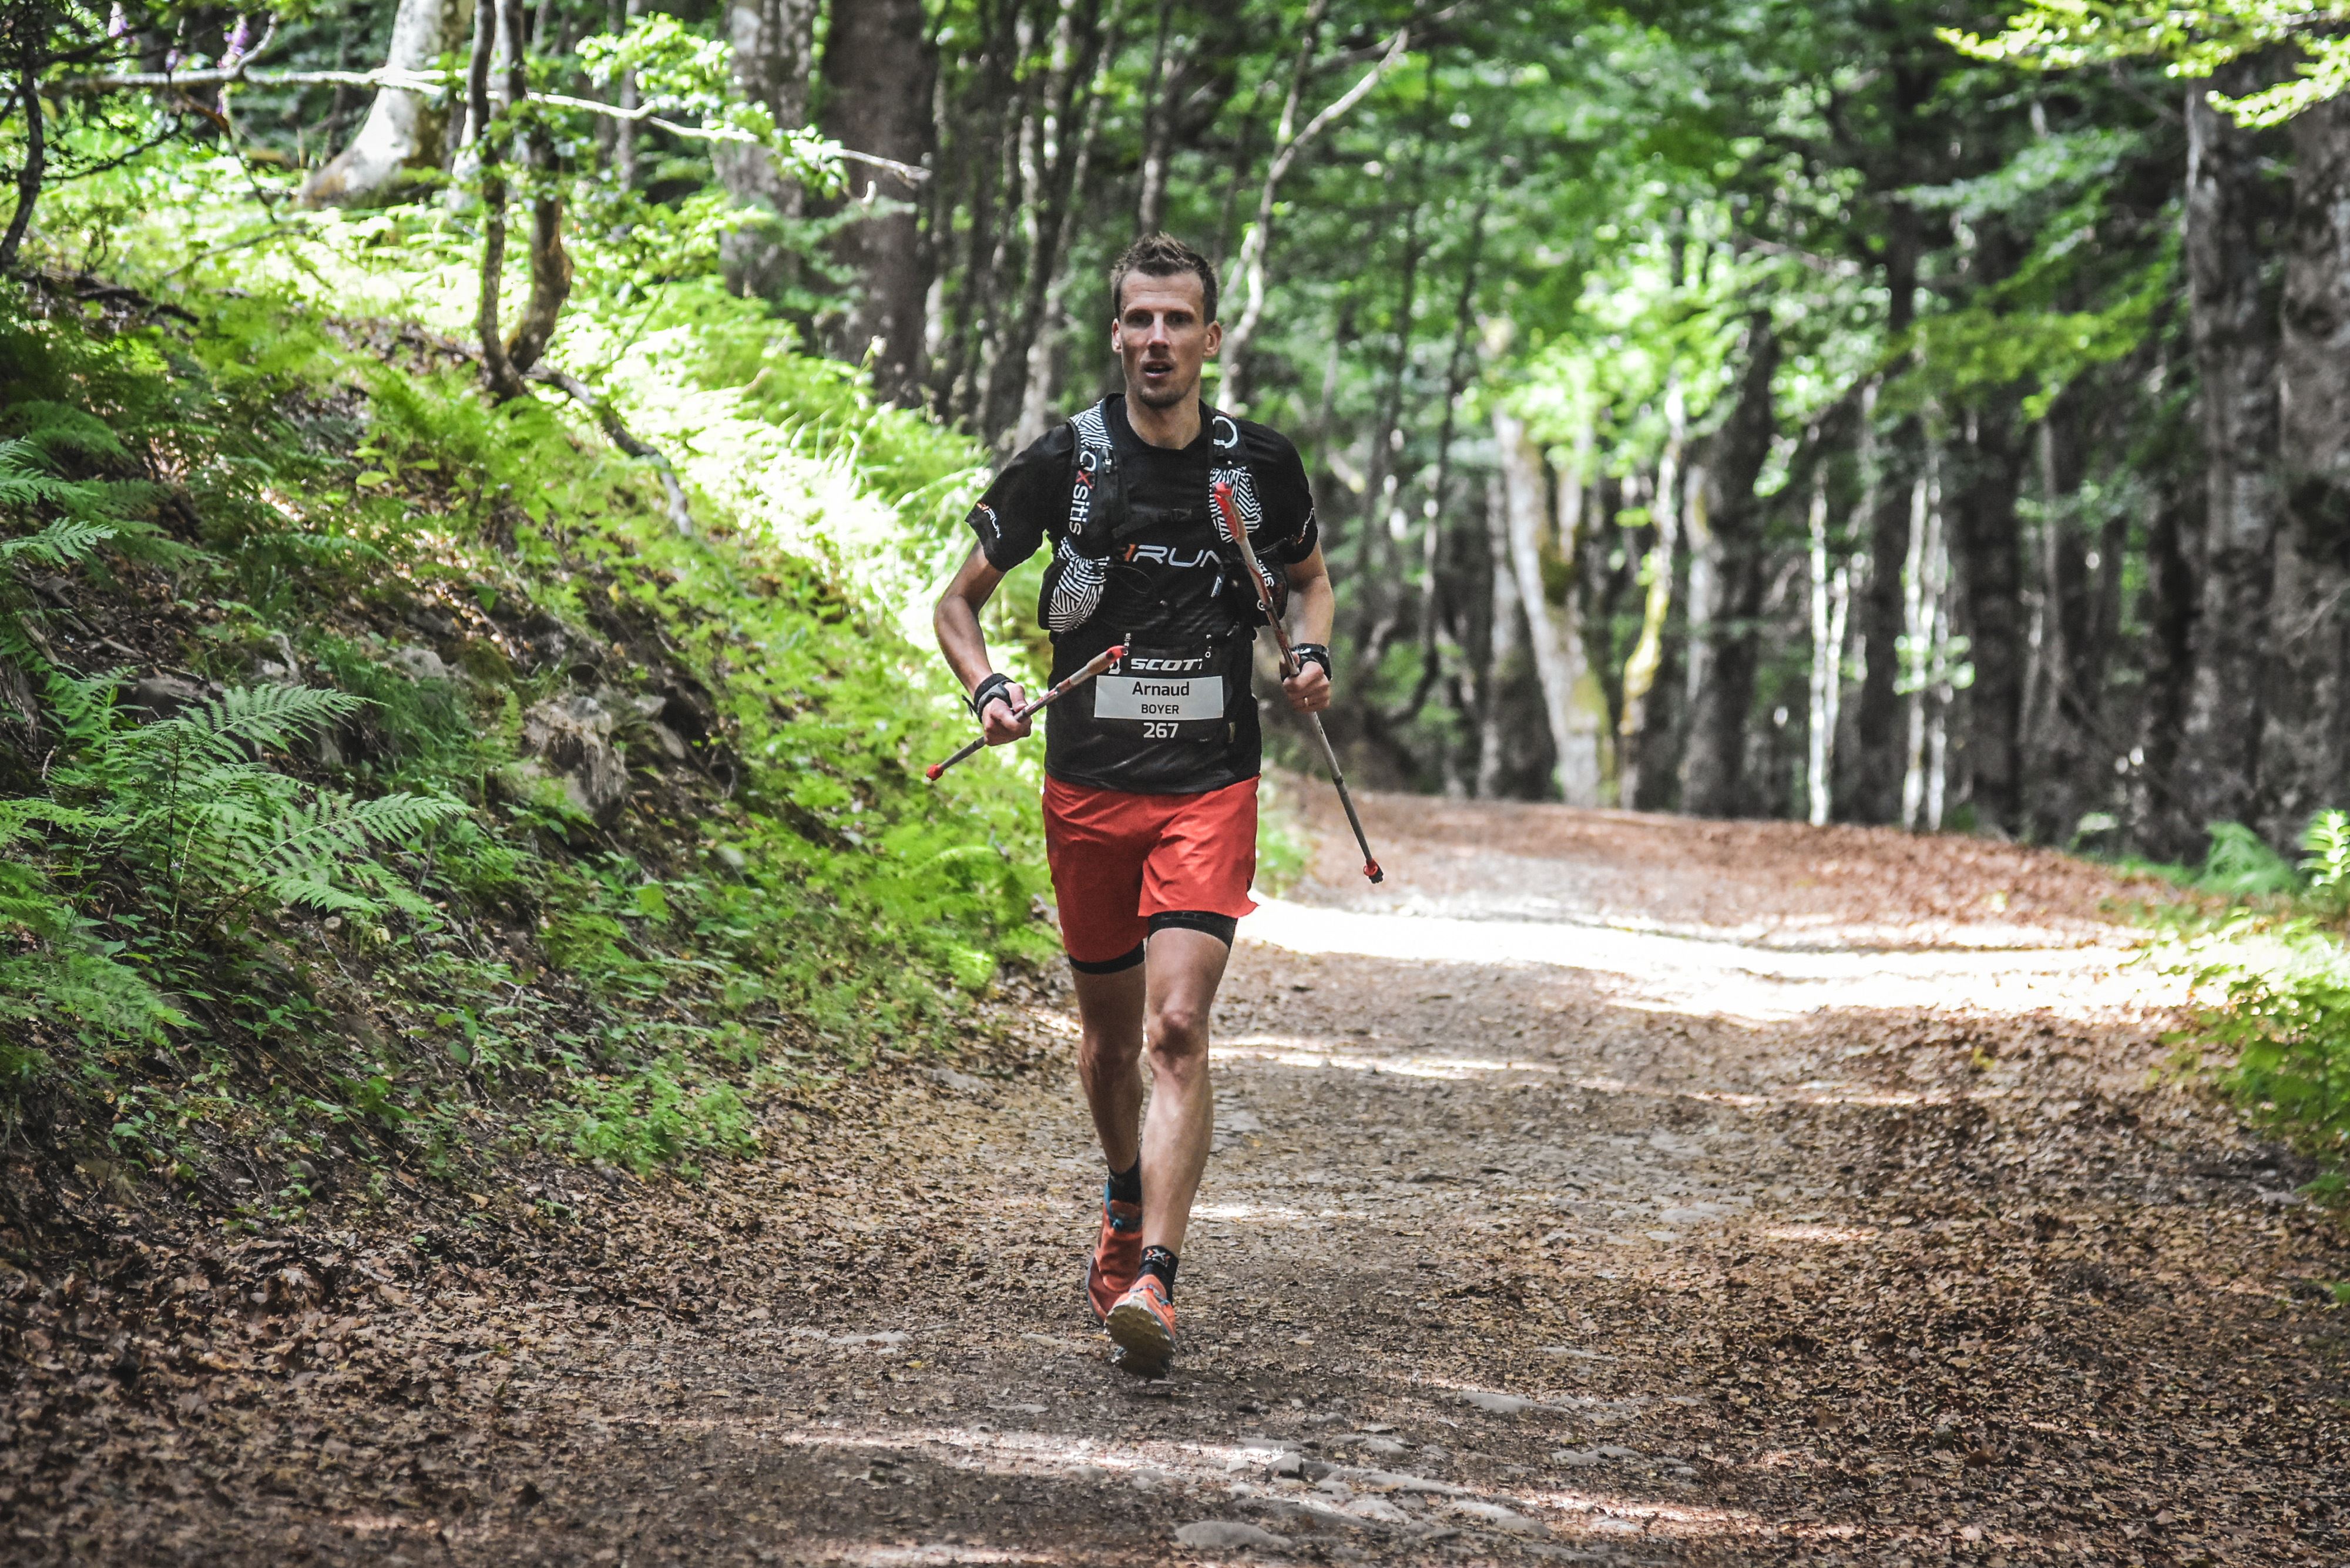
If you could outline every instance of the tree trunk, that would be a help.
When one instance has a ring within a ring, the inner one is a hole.
[[[310,206],[353,204],[390,192],[405,171],[434,167],[441,161],[449,112],[420,94],[391,87],[378,89],[369,113],[350,145],[313,173],[304,183],[297,200]],[[463,0],[400,0],[384,64],[386,69],[411,72],[429,71],[442,56],[458,46],[466,16]]]
[[[1410,364],[1419,267],[1425,251],[1417,201],[1406,219],[1398,301],[1394,316],[1395,347],[1372,422],[1357,562],[1357,604],[1360,631],[1356,642],[1359,678],[1366,682],[1379,667],[1402,621],[1405,599],[1397,525],[1401,483],[1394,463],[1396,432],[1402,428],[1405,385]]]
[[[1597,806],[1601,779],[1597,704],[1583,667],[1581,637],[1571,590],[1563,607],[1552,606],[1544,586],[1541,556],[1547,488],[1544,461],[1515,416],[1498,409],[1492,417],[1503,487],[1503,500],[1511,569],[1523,612],[1555,755],[1555,774],[1561,798],[1570,806]]]
[[[531,286],[523,318],[506,346],[506,358],[515,375],[525,375],[537,364],[554,334],[568,294],[573,268],[560,235],[564,206],[551,138],[543,119],[529,114],[523,135],[525,166],[532,177],[532,232],[529,254]],[[528,106],[527,50],[525,41],[523,0],[504,0],[504,31],[513,43],[508,59],[507,99],[511,104]]]
[[[1183,76],[1180,70],[1169,68],[1169,36],[1174,0],[1159,0],[1152,57],[1142,98],[1143,111],[1136,209],[1136,232],[1139,236],[1157,233],[1163,225],[1167,192],[1167,168],[1171,151],[1174,117],[1173,99]]]
[[[1924,431],[1916,417],[1904,417],[1887,431],[1874,431],[1873,396],[1864,407],[1865,442],[1870,449],[1866,485],[1876,503],[1866,520],[1869,555],[1856,618],[1864,670],[1856,705],[1850,816],[1862,822],[1888,823],[1899,820],[1905,769],[1901,696],[1897,690],[1903,630],[1903,568],[1908,550],[1910,492],[1919,472]],[[1889,211],[1884,269],[1889,297],[1887,331],[1898,340],[1914,325],[1920,238],[1918,218],[1908,204],[1896,202]]]
[[[2290,124],[2294,161],[2293,212],[2284,268],[2280,369],[2280,409],[2284,514],[2272,587],[2269,669],[2263,683],[2270,701],[2261,751],[2262,831],[2275,845],[2296,843],[2310,816],[2323,808],[2350,805],[2350,99],[2335,98],[2304,111]]]
[[[1015,447],[1031,402],[1029,389],[1038,379],[1037,344],[1049,344],[1055,286],[1062,277],[1067,239],[1080,196],[1079,177],[1089,160],[1097,59],[1103,54],[1102,0],[1062,0],[1035,156],[1035,192],[1025,212],[1030,224],[1024,288],[993,364],[982,429],[991,435],[1012,432]],[[1114,51],[1117,23],[1112,19],[1109,43]]]
[[[484,237],[475,326],[482,349],[484,381],[494,399],[503,401],[526,395],[526,389],[506,355],[500,308],[506,236],[507,194],[498,139],[487,133],[493,120],[492,65],[501,30],[499,0],[479,0],[467,78],[471,149],[477,161],[483,213]]]
[[[2023,641],[2021,619],[2021,545],[2017,503],[2023,465],[2022,443],[2015,429],[2016,397],[2011,392],[1994,392],[1967,418],[1964,466],[1947,531],[1957,560],[1960,597],[1958,626],[1966,638],[1975,675],[1968,701],[1965,742],[1977,828],[2009,836],[2022,832],[2022,773],[2021,750]]]
[[[1668,441],[1659,466],[1651,507],[1657,535],[1646,565],[1648,572],[1641,630],[1624,669],[1619,723],[1620,804],[1638,810],[1652,803],[1659,738],[1651,732],[1649,701],[1663,665],[1663,639],[1670,608],[1679,535],[1679,510],[1682,501],[1681,465],[1686,431],[1685,400],[1677,371],[1669,378],[1665,397]]]
[[[2271,247],[2271,204],[2254,140],[2206,102],[2207,84],[2194,81],[2187,89],[2188,161],[2185,247],[2208,490],[2192,681],[2183,730],[2178,780],[2182,808],[2192,825],[2249,818],[2253,808],[2262,732],[2268,706],[2259,676],[2270,633],[2269,608],[2279,517],[2276,309],[2263,276],[2263,258]],[[2251,84],[2245,78],[2210,84],[2230,91]]]
[[[1257,211],[1232,271],[1245,291],[1243,310],[1226,336],[1222,351],[1224,376],[1218,401],[1236,413],[1245,409],[1250,353],[1266,299],[1267,265],[1278,186],[1297,158],[1331,125],[1349,112],[1402,56],[1409,36],[1408,27],[1398,30],[1385,53],[1365,76],[1301,128],[1295,128],[1295,118],[1330,0],[1310,0],[1272,159],[1260,189]]]
[[[752,221],[724,236],[721,243],[721,265],[729,291],[743,296],[772,297],[792,280],[794,260],[773,220],[800,216],[805,195],[797,181],[785,176],[764,148],[721,142],[712,147],[712,162],[723,184],[738,203],[752,211]],[[727,14],[735,90],[745,102],[765,108],[780,130],[806,124],[816,0],[733,0]]]
[[[1766,314],[1758,312],[1751,320],[1745,348],[1746,364],[1733,410],[1712,442],[1715,450],[1707,469],[1712,501],[1708,509],[1711,561],[1702,639],[1698,634],[1697,589],[1692,569],[1690,649],[1691,695],[1688,738],[1682,763],[1682,811],[1702,816],[1735,816],[1746,809],[1742,774],[1746,722],[1752,703],[1757,659],[1757,625],[1763,587],[1763,504],[1754,493],[1775,433],[1773,386],[1780,348]]]
[[[1515,660],[1521,607],[1510,548],[1506,492],[1501,477],[1489,480],[1484,513],[1486,535],[1491,557],[1491,619],[1479,716],[1480,748],[1475,789],[1477,798],[1495,798],[1502,794],[1510,759],[1505,694]]]
[[[827,92],[823,131],[844,145],[916,167],[930,168],[936,160],[931,88],[937,67],[920,0],[835,0],[822,67]],[[849,164],[846,193],[868,213],[839,232],[833,254],[858,279],[858,296],[833,337],[836,353],[862,362],[869,351],[877,395],[892,401],[918,400],[923,375],[924,311],[933,259],[912,200],[920,192],[899,177],[863,164]]]
[[[7,228],[0,236],[0,275],[14,268],[43,184],[47,161],[46,128],[37,74],[32,59],[33,48],[29,43],[15,85],[19,106],[26,118],[26,153],[16,179],[16,200]]]
[[[2146,583],[2139,614],[2147,628],[2143,656],[2144,689],[2132,766],[2131,840],[2151,859],[2184,861],[2201,842],[2201,828],[2185,809],[2178,792],[2178,758],[2192,675],[2192,650],[2200,568],[2201,475],[2189,475],[2174,461],[2158,477],[2145,545]],[[2152,450],[2192,450],[2192,431],[2177,426],[2158,432]]]
[[[1423,578],[1419,627],[1422,666],[1410,710],[1416,715],[1441,678],[1447,616],[1442,571],[1458,407],[1468,382],[1472,336],[1478,323],[1475,309],[1490,199],[1482,196],[1471,220],[1469,242],[1455,306],[1453,337],[1447,362],[1445,402],[1440,419],[1436,462],[1424,519],[1421,544]],[[1334,336],[1316,431],[1326,441],[1335,400],[1341,342]]]
[[[1815,470],[1809,511],[1810,621],[1812,649],[1810,671],[1805,782],[1806,821],[1822,826],[1831,820],[1835,743],[1840,718],[1843,652],[1849,600],[1849,566],[1839,563],[1831,569],[1827,531],[1828,509],[1825,472]]]

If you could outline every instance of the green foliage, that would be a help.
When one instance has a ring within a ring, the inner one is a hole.
[[[2350,814],[2337,809],[2316,813],[2303,833],[2301,873],[2240,824],[2214,824],[2206,867],[2189,885],[2203,891],[2261,903],[2233,907],[2212,928],[2182,936],[2170,971],[2189,977],[2199,997],[2218,997],[2201,1006],[2188,1039],[2189,1064],[2201,1066],[2207,1052],[2215,1057],[2214,1080],[2259,1120],[2306,1149],[2337,1162],[2350,1147],[2350,956],[2339,924],[2350,906]]]
[[[2194,975],[2200,989],[2218,988],[2223,1000],[2201,1012],[2196,1044],[2222,1054],[2217,1082],[2261,1120],[2312,1151],[2337,1159],[2350,1142],[2350,959],[2337,937],[2315,929],[2306,918],[2267,922],[2243,916],[2201,947],[2203,961]]]
[[[2234,898],[2254,897],[2291,892],[2301,883],[2293,867],[2245,825],[2230,822],[2216,822],[2208,826],[2210,844],[2201,873],[2195,885],[2201,890]]]
[[[2299,864],[2306,882],[2306,898],[2324,910],[2336,916],[2350,913],[2350,812],[2332,808],[2315,815],[2305,829],[2301,846],[2310,853]]]
[[[2214,95],[2214,102],[2248,127],[2276,125],[2350,88],[2350,6],[2334,0],[2219,0],[2191,7],[2159,5],[2140,0],[2030,0],[2023,10],[2009,18],[2005,31],[1991,37],[1947,28],[1939,36],[1970,56],[2062,71],[2125,58],[2150,57],[2168,62],[2172,74],[2192,79],[2207,78],[2225,64],[2279,44],[2293,44],[2303,57],[2292,78],[2237,99]]]
[[[189,295],[196,322],[167,331],[0,310],[0,587],[8,658],[34,672],[46,772],[10,774],[0,819],[0,1107],[79,1106],[135,1166],[200,1170],[222,1137],[312,1158],[328,1143],[452,1174],[515,1147],[684,1172],[752,1147],[759,1095],[837,1060],[955,1040],[1002,963],[1046,951],[1028,774],[1000,763],[931,789],[919,768],[962,739],[962,713],[882,607],[858,601],[832,560],[787,555],[700,504],[696,539],[670,527],[650,476],[566,404],[483,402],[467,369],[386,363],[361,330],[325,332],[256,256],[255,284],[234,296]],[[683,371],[756,382],[753,406],[810,456],[901,505],[907,560],[932,556],[976,453],[922,416],[878,408],[852,379],[764,340],[745,311],[689,286],[654,302]],[[521,763],[522,714],[544,698],[590,690],[614,718],[639,803],[618,826],[598,826]],[[140,672],[47,662],[32,571],[79,573],[78,618],[131,614],[140,592],[176,605],[169,667],[211,679],[138,683]],[[702,692],[712,711],[682,763],[656,728],[648,685]],[[308,1202],[302,1181],[272,1201]]]

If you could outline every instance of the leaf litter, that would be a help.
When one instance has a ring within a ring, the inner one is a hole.
[[[8,1383],[0,1427],[0,1520],[12,1562],[706,1563],[1398,1561],[2303,1563],[2345,1552],[2342,1337],[2326,1282],[2350,1272],[2329,1211],[2269,1200],[2312,1175],[2162,1067],[2162,1008],[1835,1007],[1771,1023],[1624,1000],[1571,966],[1292,952],[1243,940],[1221,1012],[1220,1091],[1255,1125],[1217,1154],[1184,1256],[1182,1360],[1174,1378],[1138,1386],[1111,1370],[1078,1294],[1100,1175],[1067,1074],[1073,1029],[1057,983],[1009,989],[1002,1058],[887,1064],[772,1115],[758,1159],[715,1164],[703,1186],[561,1167],[449,1205],[407,1189],[281,1233],[225,1237],[130,1206],[0,1276]],[[2116,945],[2102,874],[2029,849],[1887,835],[1372,799],[1369,822],[1397,885],[1440,900],[1572,894],[1590,919],[1648,918],[1757,943],[1797,922],[1812,944],[1965,943],[1968,914],[2004,889],[2001,940]],[[1308,905],[1382,908],[1329,867]]]

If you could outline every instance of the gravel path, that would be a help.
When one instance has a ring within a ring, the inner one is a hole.
[[[364,1242],[307,1265],[326,1300],[284,1303],[155,1419],[129,1415],[47,1468],[53,1491],[9,1490],[26,1555],[149,1562],[1089,1563],[1187,1562],[2340,1563],[2346,1548],[2340,1331],[2323,1282],[2350,1272],[2337,1227],[2294,1195],[2299,1171],[2201,1097],[2156,1077],[2175,993],[2128,958],[2108,878],[2055,857],[1960,840],[1385,798],[1367,812],[1390,883],[1367,889],[1333,846],[1308,882],[1246,924],[1218,1022],[1218,1146],[1183,1265],[1178,1375],[1141,1386],[1109,1369],[1077,1290],[1099,1169],[1069,1077],[1066,1002],[1047,990],[1026,1009],[1027,1043],[945,1070],[906,1064],[777,1127],[770,1161],[721,1171],[702,1191],[590,1181],[533,1195],[570,1216],[473,1255],[448,1239],[423,1261]]]

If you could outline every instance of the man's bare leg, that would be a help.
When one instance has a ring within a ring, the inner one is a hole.
[[[1139,965],[1109,974],[1073,974],[1082,1026],[1076,1069],[1105,1157],[1112,1172],[1130,1171],[1139,1158],[1143,1091],[1139,1063],[1144,1049],[1145,967]]]
[[[1179,1252],[1211,1142],[1213,1105],[1209,1068],[1210,1015],[1231,952],[1226,943],[1204,932],[1174,927],[1150,937],[1146,965],[1108,975],[1075,975],[1082,1030],[1077,1068],[1104,1154],[1112,1170],[1130,1169],[1139,1151],[1145,1192],[1144,1244]],[[1148,1054],[1152,1090],[1149,1124],[1141,1127],[1142,1059]]]

